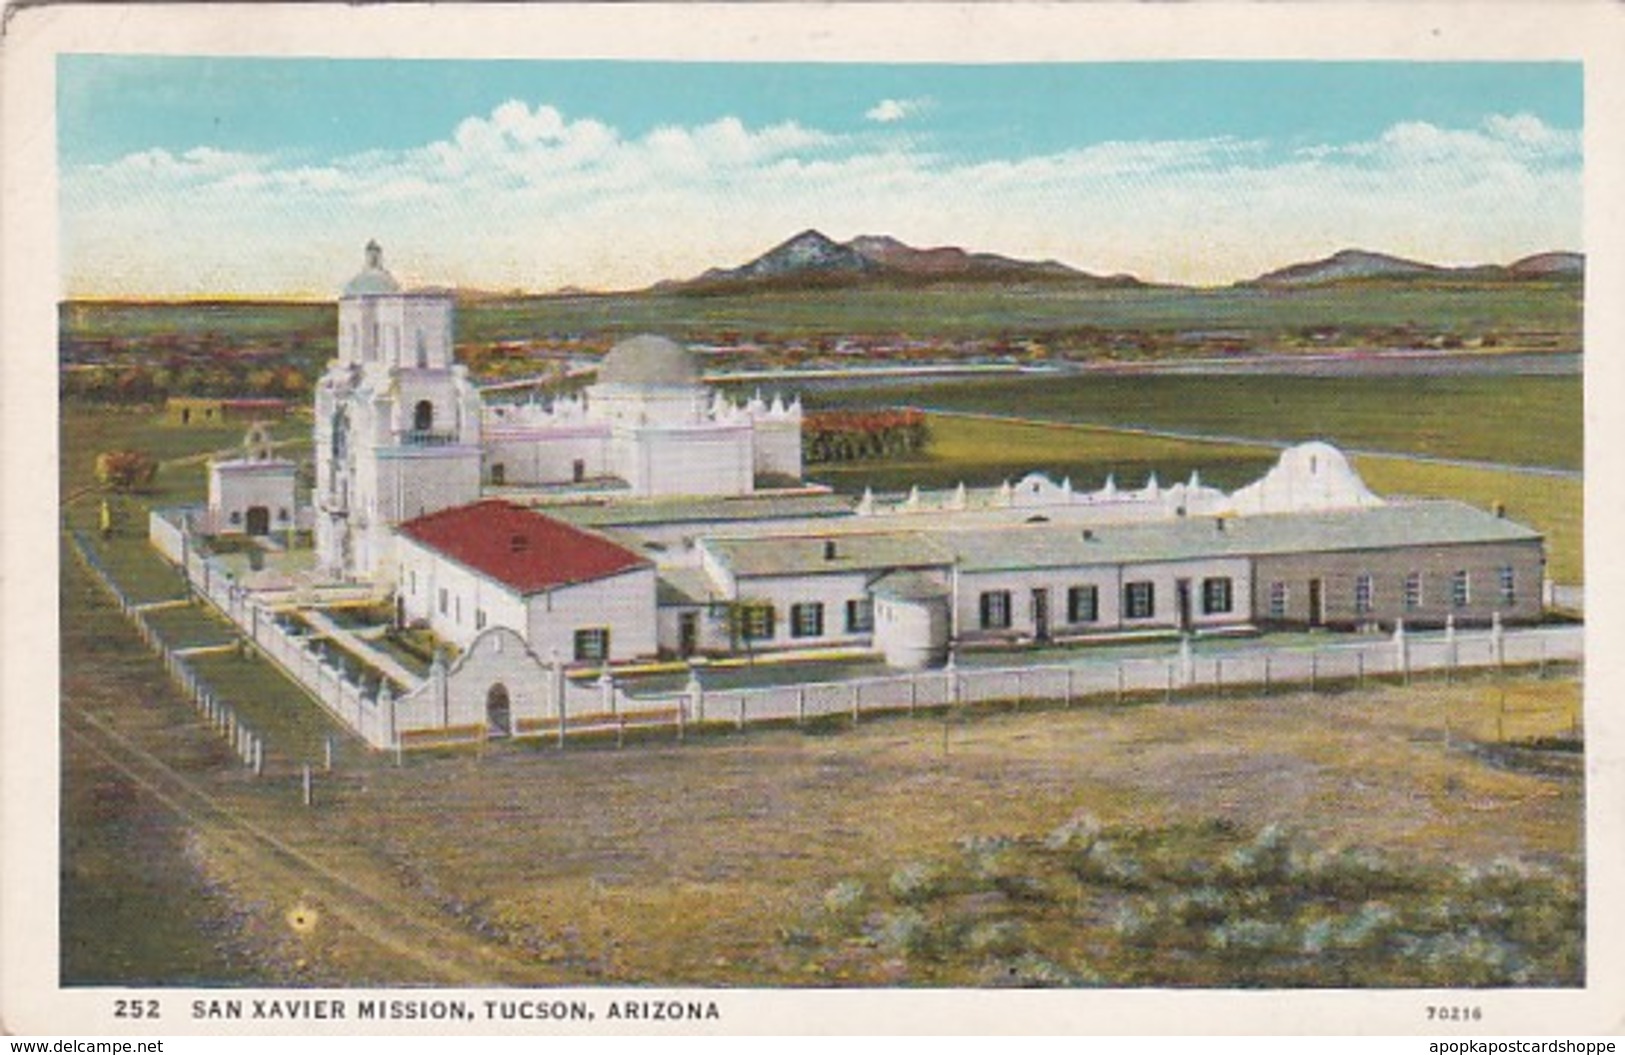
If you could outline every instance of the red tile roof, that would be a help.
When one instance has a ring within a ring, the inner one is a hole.
[[[609,577],[651,563],[631,550],[567,524],[501,500],[492,499],[439,511],[402,523],[399,530],[404,535],[453,560],[522,594]]]

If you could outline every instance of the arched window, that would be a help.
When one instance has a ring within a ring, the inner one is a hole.
[[[414,408],[413,429],[419,432],[427,432],[432,430],[434,413],[432,401],[427,400],[420,400]]]
[[[346,409],[339,409],[334,416],[332,426],[332,455],[334,463],[342,462],[345,458],[347,453],[349,423]]]

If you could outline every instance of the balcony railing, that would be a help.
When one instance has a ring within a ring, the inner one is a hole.
[[[433,430],[408,430],[401,435],[401,443],[406,446],[419,446],[426,447],[455,445],[460,441],[457,434],[452,432]]]

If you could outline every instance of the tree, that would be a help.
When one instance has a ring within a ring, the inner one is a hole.
[[[147,452],[136,450],[103,451],[97,457],[95,465],[96,478],[102,484],[116,491],[125,492],[144,490],[152,484],[158,471],[158,461]]]

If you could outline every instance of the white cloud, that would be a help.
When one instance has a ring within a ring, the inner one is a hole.
[[[1264,141],[1229,138],[1110,142],[1025,157],[966,159],[925,152],[907,138],[877,133],[851,138],[790,122],[752,128],[734,116],[630,137],[601,122],[511,100],[460,123],[442,139],[405,151],[370,151],[315,164],[207,149],[142,151],[106,165],[65,170],[61,184],[69,288],[141,293],[294,291],[324,296],[353,270],[358,246],[376,235],[405,279],[492,287],[637,286],[747,259],[796,230],[815,225],[838,237],[883,231],[910,241],[1058,258],[1090,270],[1194,282],[1228,281],[1349,244],[1447,262],[1487,261],[1580,243],[1580,135],[1521,114],[1491,116],[1474,128],[1447,128],[1420,121],[1398,123],[1367,142],[1284,150]]]
[[[928,99],[896,99],[888,98],[882,100],[865,112],[864,117],[871,121],[884,124],[894,123],[915,115],[924,110],[928,105]]]

